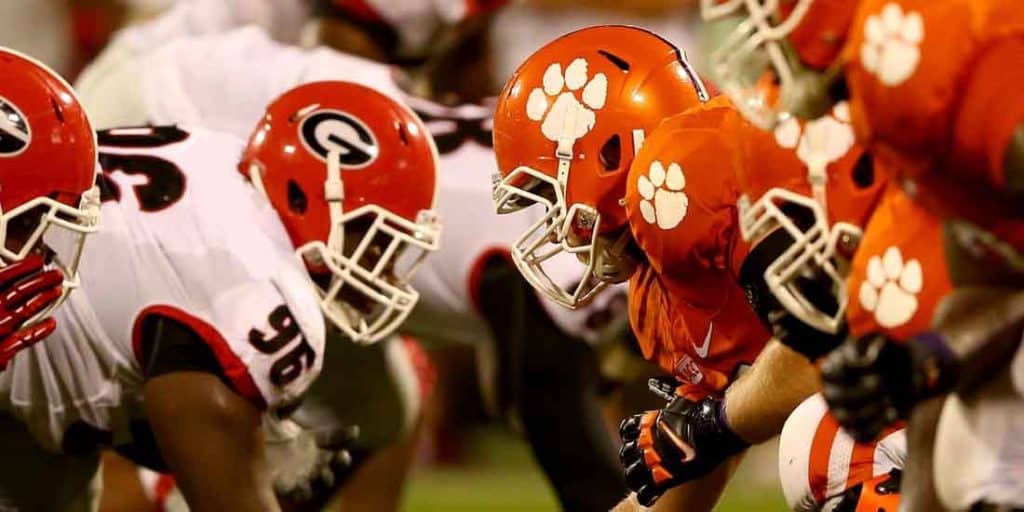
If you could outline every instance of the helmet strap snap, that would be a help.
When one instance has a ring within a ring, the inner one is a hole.
[[[344,224],[341,220],[343,215],[344,185],[341,178],[340,153],[332,150],[327,157],[327,174],[324,185],[324,196],[328,205],[331,224],[328,239],[328,247],[333,251],[341,252],[344,245]]]

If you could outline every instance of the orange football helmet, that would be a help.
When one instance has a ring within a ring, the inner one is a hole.
[[[706,21],[739,20],[738,24],[709,57],[711,74],[748,120],[763,129],[772,129],[786,118],[787,112],[796,111],[795,104],[808,95],[823,99],[828,97],[830,80],[839,70],[833,66],[844,46],[860,0],[701,0],[702,15]],[[778,91],[763,87],[766,78],[778,86]],[[825,74],[803,73],[804,68]]]
[[[0,114],[0,266],[23,259],[31,253],[41,251],[50,255],[48,263],[60,269],[64,273],[63,297],[35,318],[41,318],[63,301],[78,284],[78,267],[86,236],[98,228],[100,198],[96,183],[98,165],[96,136],[85,111],[69,84],[46,66],[18,52],[0,46]],[[67,232],[51,231],[51,226]]]
[[[597,26],[567,34],[538,50],[521,65],[500,94],[494,122],[494,146],[500,173],[495,179],[494,198],[498,213],[510,213],[536,204],[544,208],[544,215],[512,245],[512,257],[527,280],[552,300],[570,308],[586,304],[618,270],[608,263],[612,253],[624,250],[626,215],[623,203],[629,166],[646,135],[664,119],[709,99],[707,92],[682,51],[650,31],[628,26]],[[564,253],[576,255],[588,268],[580,283],[572,289],[562,289],[544,270],[545,261]],[[601,237],[619,240],[605,245]]]
[[[846,279],[848,262],[857,248],[863,227],[880,198],[886,181],[883,173],[876,171],[874,161],[855,142],[845,105],[840,103],[831,115],[808,123],[789,118],[772,133],[751,127],[741,139],[743,164],[738,169],[738,179],[742,195],[739,202],[741,234],[753,246],[777,232],[785,233],[785,245],[764,268],[764,279],[768,288],[783,307],[806,324],[826,333],[837,333],[844,324],[847,299]],[[828,296],[827,304],[808,296],[805,281],[809,276],[825,280]]]
[[[272,102],[251,138],[238,169],[266,196],[279,214],[300,258],[307,264],[325,316],[357,343],[374,343],[391,333],[409,314],[419,297],[408,281],[426,256],[438,248],[441,226],[433,210],[436,195],[438,154],[428,130],[412,111],[372,89],[346,82],[316,82],[294,88]]]

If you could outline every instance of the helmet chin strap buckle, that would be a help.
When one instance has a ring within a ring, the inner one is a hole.
[[[328,248],[341,254],[344,244],[344,226],[342,221],[344,196],[344,186],[341,176],[340,158],[341,154],[337,151],[332,151],[327,156],[327,174],[324,185],[324,196],[328,205],[331,225],[328,237]]]

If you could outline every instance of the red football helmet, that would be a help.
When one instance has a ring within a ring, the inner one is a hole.
[[[513,244],[512,257],[527,280],[552,300],[568,307],[577,307],[592,299],[611,276],[620,273],[608,262],[620,259],[611,253],[621,251],[628,234],[624,202],[628,170],[645,136],[663,120],[709,99],[707,92],[681,50],[649,31],[627,26],[596,26],[565,35],[537,51],[522,64],[501,92],[494,120],[494,144],[500,175],[495,177],[494,199],[499,213],[513,212],[532,205],[542,205],[545,214]],[[574,254],[588,267],[580,284],[565,290],[546,273],[544,263],[562,253]]]
[[[65,277],[63,297],[36,318],[44,316],[61,302],[78,283],[77,269],[86,236],[97,229],[100,203],[98,190],[95,185],[98,167],[96,135],[79,100],[67,82],[44,65],[18,52],[0,47],[0,107],[0,266],[23,259],[32,252],[43,252],[49,255],[49,263],[62,271]]]
[[[833,65],[842,50],[860,0],[701,0],[702,16],[708,21],[739,19],[739,23],[710,56],[711,74],[734,101],[738,109],[753,123],[764,129],[770,129],[783,120],[787,112],[796,112],[795,105],[809,96],[825,100],[831,75],[839,71]],[[766,79],[779,85],[777,89],[764,87]],[[803,68],[825,74],[802,73]]]
[[[438,248],[441,227],[433,211],[436,194],[437,151],[426,127],[412,111],[370,88],[346,82],[317,82],[296,87],[275,100],[254,132],[239,168],[276,208],[300,256],[308,267],[325,316],[357,343],[374,343],[394,331],[408,315],[420,297],[408,282],[426,255]]]

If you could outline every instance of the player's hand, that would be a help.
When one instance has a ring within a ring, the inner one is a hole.
[[[33,254],[24,259],[13,263],[0,269],[0,370],[5,369],[12,358],[20,351],[48,337],[56,328],[56,321],[52,318],[46,318],[25,326],[26,322],[55,303],[62,295],[63,274],[58,270],[43,271],[44,259],[41,255]]]
[[[873,334],[861,338],[849,340],[826,358],[822,366],[823,394],[834,417],[850,435],[859,441],[869,441],[876,438],[881,431],[896,420],[905,419],[915,404],[950,389],[957,378],[956,363],[938,335],[929,334],[901,343],[880,334]]]
[[[294,504],[307,502],[315,497],[318,491],[328,491],[334,487],[336,473],[351,464],[351,457],[346,448],[358,437],[358,428],[354,426],[320,430],[302,425],[289,419],[274,419],[266,416],[264,422],[267,444],[267,461],[276,494]]]
[[[640,505],[650,506],[668,489],[706,475],[728,458],[744,450],[749,445],[726,426],[720,417],[721,402],[709,397],[699,402],[694,402],[675,396],[666,407],[659,411],[650,411],[627,418],[620,424],[620,435],[624,444],[619,453],[625,472],[627,485],[635,492]]]

